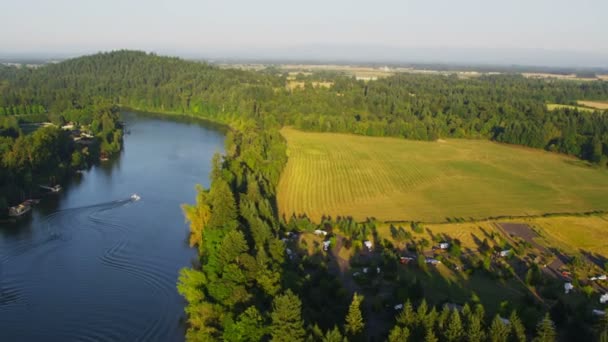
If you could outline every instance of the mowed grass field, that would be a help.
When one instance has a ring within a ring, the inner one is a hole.
[[[288,162],[279,182],[278,199],[280,213],[286,217],[304,213],[317,222],[324,215],[339,216],[352,216],[359,221],[371,216],[383,221],[409,221],[444,222],[452,218],[478,219],[510,215],[536,215],[547,213],[608,210],[608,171],[592,167],[574,158],[539,150],[506,145],[480,140],[451,140],[436,142],[413,141],[404,139],[369,137],[341,134],[304,132],[285,127],[282,132],[288,143]]]
[[[558,109],[566,108],[573,109],[573,110],[576,109],[580,111],[592,112],[595,111],[594,109],[586,107],[577,106],[560,104],[549,103],[551,104],[547,104],[547,109],[551,111]]]
[[[562,248],[566,253],[576,254],[582,251],[589,252],[608,258],[608,243],[605,236],[608,232],[608,216],[603,215],[601,216],[566,216],[546,217],[530,218],[523,220],[517,220],[517,222],[523,222],[538,229],[546,240],[548,240],[548,245]]]
[[[602,110],[608,110],[608,101],[578,101],[576,102],[580,105],[589,107]]]

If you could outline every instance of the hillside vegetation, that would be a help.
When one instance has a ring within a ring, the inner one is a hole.
[[[335,216],[351,216],[360,221],[372,216],[382,221],[398,221],[403,220],[436,222],[462,218],[471,219],[511,215],[519,216],[561,212],[581,212],[608,209],[605,195],[608,190],[608,172],[562,155],[480,140],[465,140],[453,139],[435,142],[426,142],[384,138],[371,138],[345,134],[311,133],[285,128],[281,131],[288,144],[288,162],[279,184],[278,201],[281,214],[289,218],[293,214],[305,214],[318,222],[323,215]]]

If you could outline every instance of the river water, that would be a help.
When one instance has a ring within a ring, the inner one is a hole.
[[[197,252],[187,246],[188,229],[180,208],[180,204],[194,201],[196,183],[207,186],[213,152],[223,151],[223,133],[199,123],[186,120],[172,121],[148,115],[125,113],[124,120],[130,133],[125,135],[123,152],[118,158],[95,167],[65,184],[62,193],[42,197],[42,201],[29,215],[12,224],[0,224],[0,341],[65,341],[78,340],[101,341],[172,341],[184,339],[184,302],[175,289],[179,269],[193,264]],[[134,193],[140,194],[142,200],[132,201],[129,197]]]

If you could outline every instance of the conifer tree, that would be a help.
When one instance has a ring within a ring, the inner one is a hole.
[[[544,317],[539,323],[537,327],[536,336],[533,341],[536,342],[554,342],[556,339],[556,334],[554,322],[551,319],[548,312]]]
[[[457,341],[461,339],[464,335],[464,331],[461,320],[459,312],[456,310],[452,310],[452,313],[447,324],[447,329],[445,332],[445,337],[447,341]]]
[[[470,342],[480,342],[485,340],[486,335],[483,329],[481,320],[475,315],[472,315],[468,325],[467,336],[467,340]]]
[[[496,315],[490,326],[489,337],[490,341],[495,342],[507,342],[509,336],[510,328],[509,324],[503,322],[499,315]]]
[[[356,336],[360,334],[363,330],[365,325],[363,319],[360,307],[363,297],[355,293],[349,308],[348,313],[346,317],[345,329],[346,333],[352,336]]]
[[[390,332],[388,339],[389,342],[405,342],[409,339],[410,333],[409,329],[407,327],[403,327],[395,326]]]
[[[272,323],[271,326],[271,341],[282,342],[299,341],[303,341],[305,337],[305,333],[303,321],[301,317],[301,302],[297,295],[293,294],[291,290],[287,290],[285,294],[277,296],[273,302],[273,310],[271,314]]]
[[[519,342],[524,342],[528,339],[526,337],[525,328],[522,323],[515,310],[513,310],[509,318],[510,324],[511,324],[512,334],[512,340]]]

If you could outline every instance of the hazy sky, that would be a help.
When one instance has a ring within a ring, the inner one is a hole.
[[[374,0],[302,0],[298,1],[282,0],[172,0],[1,0],[0,5],[0,52],[64,52],[75,53],[124,48],[208,55],[218,55],[266,49],[287,52],[294,47],[315,46],[379,46],[391,48],[541,49],[567,51],[594,55],[608,56],[608,0]]]

